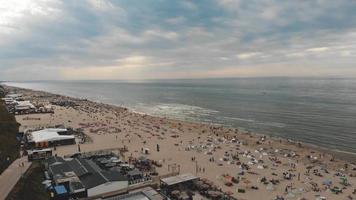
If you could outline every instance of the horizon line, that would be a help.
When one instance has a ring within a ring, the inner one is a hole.
[[[0,83],[7,82],[39,82],[60,81],[123,81],[127,82],[144,81],[154,81],[185,80],[194,80],[221,79],[253,79],[274,78],[280,78],[278,79],[284,78],[289,79],[287,78],[294,79],[356,79],[356,77],[350,76],[248,76],[244,77],[209,77],[187,78],[165,78],[133,79],[51,79],[23,80],[0,80]]]

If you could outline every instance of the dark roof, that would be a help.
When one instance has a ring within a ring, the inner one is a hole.
[[[92,173],[90,174],[95,173],[102,170],[93,162],[94,161],[79,158],[75,158],[70,161],[67,162],[70,167],[71,167],[78,177],[80,177],[87,174]]]
[[[64,163],[65,162],[63,158],[62,157],[52,156],[53,157],[49,157],[46,161],[48,165],[49,166],[55,163]]]
[[[143,174],[141,171],[136,168],[128,172],[128,175],[131,176],[142,176]]]
[[[92,188],[97,186],[108,182],[121,181],[128,181],[127,177],[122,175],[119,171],[109,171],[103,170],[98,166],[91,160],[84,159],[80,158],[75,158],[69,161],[65,161],[62,159],[64,163],[54,165],[50,165],[50,169],[56,179],[64,176],[66,172],[74,172],[78,177],[83,185],[87,189]],[[55,158],[52,159],[55,160]]]
[[[101,174],[105,176],[109,181],[128,181],[128,178],[120,173],[121,172],[115,171],[102,171]]]
[[[60,163],[62,164],[51,165],[49,168],[51,172],[54,177],[57,177],[57,175],[65,176],[63,175],[67,172],[71,172],[73,171],[71,167],[66,163]]]
[[[81,181],[86,188],[87,189],[89,189],[105,183],[108,182],[105,178],[98,173],[94,173],[96,174],[88,174],[84,175],[81,177],[80,178]]]
[[[72,159],[72,160],[67,162],[70,167],[71,167],[78,177],[82,176],[90,172],[83,166],[79,160],[75,158],[76,159]]]
[[[82,164],[89,172],[94,173],[102,170],[101,169],[96,163],[95,164],[92,160],[84,159],[78,159]]]
[[[124,181],[128,181],[128,178],[122,175],[118,172],[114,171],[102,171],[100,172],[87,174],[81,177],[80,178],[80,179],[83,184],[87,189],[92,188],[105,183],[107,182]]]

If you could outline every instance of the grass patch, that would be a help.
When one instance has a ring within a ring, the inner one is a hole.
[[[33,162],[31,166],[25,174],[17,183],[6,199],[7,200],[46,200],[50,199],[49,193],[47,192],[42,184],[44,180],[43,171],[42,166],[40,162]]]

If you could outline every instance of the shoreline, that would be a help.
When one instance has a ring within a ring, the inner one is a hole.
[[[105,103],[87,99],[86,98],[76,97],[66,95],[58,94],[42,90],[38,90],[19,87],[2,84],[7,87],[30,91],[35,92],[41,92],[56,96],[74,99],[81,101],[87,101],[91,102],[95,104],[99,104],[107,106],[112,106],[116,107],[120,109],[126,109],[130,112],[144,116],[148,116],[158,118],[169,120],[173,120],[178,122],[198,124],[203,124],[209,126],[220,126],[229,129],[235,129],[239,130],[240,134],[249,134],[260,137],[266,136],[275,141],[282,140],[286,141],[292,145],[295,145],[299,143],[303,146],[318,151],[333,155],[335,157],[340,160],[350,162],[354,162],[356,159],[356,152],[351,152],[345,151],[338,149],[328,149],[325,147],[310,143],[298,141],[294,141],[293,139],[285,137],[281,137],[273,136],[269,134],[265,133],[258,133],[254,132],[246,131],[246,129],[242,127],[236,127],[218,123],[209,123],[197,120],[193,120],[191,121],[174,118],[148,114],[140,111],[136,111],[130,108],[121,105]],[[288,142],[290,139],[294,143]],[[241,130],[245,130],[242,133]]]

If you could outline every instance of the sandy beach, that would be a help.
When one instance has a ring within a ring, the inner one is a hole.
[[[238,199],[256,200],[261,199],[274,199],[278,196],[288,199],[330,199],[356,199],[356,167],[352,157],[348,156],[339,157],[337,154],[285,139],[280,139],[262,135],[242,132],[234,128],[189,122],[151,116],[133,112],[125,108],[90,101],[83,99],[72,98],[43,92],[11,87],[6,86],[8,90],[23,94],[23,98],[30,101],[35,105],[49,105],[53,102],[60,101],[72,102],[66,106],[51,105],[55,113],[18,115],[16,119],[21,125],[20,130],[61,125],[77,129],[82,129],[85,134],[90,137],[91,141],[79,145],[82,152],[111,148],[129,148],[124,158],[146,156],[161,163],[162,167],[157,169],[159,174],[165,174],[173,171],[183,173],[191,173],[211,181],[224,191],[229,191]],[[78,145],[58,146],[54,153],[61,156],[78,153]],[[141,150],[149,148],[149,154],[143,154]],[[340,194],[338,189],[343,190]]]

